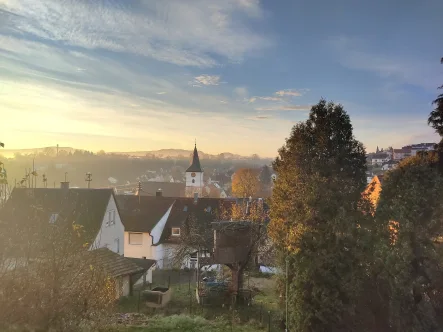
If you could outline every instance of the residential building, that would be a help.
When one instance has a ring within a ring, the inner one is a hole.
[[[412,147],[410,146],[406,146],[399,149],[393,149],[393,158],[391,159],[398,161],[410,156],[411,156],[412,151]]]
[[[106,274],[114,281],[115,289],[115,297],[117,299],[123,296],[128,296],[133,294],[133,287],[137,280],[140,280],[147,271],[151,271],[152,261],[146,261],[147,264],[143,264],[144,262],[135,261],[124,257],[106,248],[99,248],[101,249],[92,250],[91,253],[94,259],[92,262],[97,266],[101,266]],[[152,276],[150,281],[152,283]]]
[[[416,152],[425,151],[433,151],[435,148],[436,143],[421,143],[419,144],[413,144],[411,147],[411,156],[414,156],[418,153]]]
[[[105,247],[118,254],[123,254],[124,233],[124,229],[116,202],[113,189],[77,189],[69,188],[69,182],[62,182],[63,188],[14,188],[9,199],[6,203],[2,215],[12,223],[14,218],[28,218],[37,208],[46,217],[49,223],[55,223],[59,220],[66,219],[72,220],[72,223],[81,226],[84,231],[85,243],[90,243],[89,250]]]
[[[392,157],[388,154],[384,153],[380,153],[378,154],[374,154],[371,159],[372,166],[373,165],[380,165],[380,166],[384,163],[390,160],[391,158]]]
[[[140,196],[155,196],[158,191],[162,191],[162,196],[167,197],[185,197],[186,189],[186,184],[177,182],[161,182],[150,181],[146,182],[141,182],[141,189]]]
[[[382,170],[385,171],[391,170],[396,168],[398,164],[398,161],[392,160],[390,160],[382,164]]]
[[[182,267],[194,268],[197,258],[197,250],[183,261],[176,262],[176,252],[179,247],[183,233],[183,226],[191,214],[209,222],[213,221],[213,216],[222,206],[228,209],[239,200],[234,199],[206,198],[176,198],[162,197],[160,191],[156,197],[117,195],[117,201],[125,228],[124,253],[125,257],[144,258],[156,261],[156,268],[171,268],[178,265]]]

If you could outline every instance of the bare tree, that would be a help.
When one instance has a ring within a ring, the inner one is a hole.
[[[106,274],[94,255],[87,251],[88,246],[85,229],[66,216],[49,217],[39,205],[25,211],[6,210],[0,221],[0,329],[5,329],[12,326],[21,327],[27,326],[33,329],[63,331],[78,330],[79,326],[103,323],[100,319],[112,306],[116,296],[115,284]]]
[[[245,270],[257,267],[258,256],[265,257],[269,256],[273,248],[267,236],[266,226],[267,214],[262,201],[255,201],[253,202],[245,201],[238,204],[234,204],[228,208],[222,205],[219,210],[212,213],[204,212],[190,215],[183,227],[182,240],[175,254],[175,262],[181,262],[192,253],[203,251],[210,253],[210,257],[201,258],[202,263],[207,265],[218,264],[224,264],[231,270],[231,290],[233,294],[238,295],[239,291],[243,286],[243,277]],[[214,245],[214,227],[213,222],[218,221],[231,221],[217,224],[217,232],[231,238],[231,242],[241,246],[233,250],[239,253],[236,257],[230,257],[228,262],[219,262],[214,254],[216,254],[216,249]],[[243,238],[237,239],[238,235]]]

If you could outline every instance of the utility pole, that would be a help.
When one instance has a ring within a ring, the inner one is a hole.
[[[65,182],[67,182],[67,176],[68,172],[65,172]]]
[[[137,191],[138,193],[138,197],[139,203],[140,205],[140,198],[142,189],[142,185],[140,180],[138,183],[138,188],[137,186],[138,191]]]
[[[92,174],[89,172],[87,172],[86,174],[85,181],[88,183],[87,187],[88,185],[88,189],[90,189],[90,183],[92,180]]]

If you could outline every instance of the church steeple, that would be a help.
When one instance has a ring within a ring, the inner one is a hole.
[[[196,142],[194,148],[192,162],[188,169],[187,168],[186,172],[202,172],[202,171],[199,159],[198,152],[196,146]]]
[[[376,151],[377,155],[380,151],[379,150],[379,147],[377,145]]]
[[[202,197],[203,191],[204,186],[203,173],[200,162],[196,145],[195,143],[191,164],[186,171],[186,194],[185,192],[186,197],[198,197]]]

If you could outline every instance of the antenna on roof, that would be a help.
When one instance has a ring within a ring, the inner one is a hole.
[[[45,174],[42,175],[44,188],[47,188],[47,178]]]
[[[142,188],[142,185],[140,180],[138,183],[137,190],[136,196],[137,194],[138,196],[138,200],[140,205],[140,197],[142,190],[143,192]]]
[[[88,172],[86,174],[85,180],[88,184],[88,189],[90,189],[90,183],[92,180],[92,173]]]

